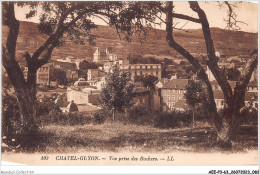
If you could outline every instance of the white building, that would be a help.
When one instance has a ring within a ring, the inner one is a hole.
[[[99,103],[99,97],[100,91],[93,87],[91,87],[89,83],[82,78],[81,78],[77,81],[76,81],[72,87],[68,87],[67,90],[67,101],[69,102],[74,101],[75,104],[94,104],[94,105]]]
[[[158,79],[162,79],[161,78],[162,71],[161,64],[131,64],[127,65],[120,65],[120,67],[119,67],[122,72],[130,72],[131,74],[131,79],[134,80],[134,77],[137,76],[145,76],[152,75],[156,77],[158,77]]]

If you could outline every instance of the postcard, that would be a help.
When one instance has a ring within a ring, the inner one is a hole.
[[[86,165],[92,172],[100,172],[101,166],[106,174],[109,168],[131,166],[129,171],[117,169],[121,173],[136,173],[134,167],[139,166],[146,173],[156,173],[155,167],[160,168],[166,165],[165,173],[175,167],[182,173],[194,173],[193,169],[185,168],[181,170],[179,166],[192,166],[199,171],[199,166],[208,166],[200,173],[213,174],[258,174],[258,27],[258,1],[253,1],[136,1],[1,1],[2,15],[2,45],[1,138],[1,174],[28,174],[47,173],[45,166],[54,166],[53,172],[64,173],[72,171],[82,173],[81,169]],[[233,166],[225,169],[213,166]],[[25,170],[19,166],[31,166]],[[42,168],[36,171],[36,166]]]

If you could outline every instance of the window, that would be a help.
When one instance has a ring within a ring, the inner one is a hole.
[[[158,75],[158,71],[156,71],[157,76]]]
[[[255,108],[258,108],[258,103],[255,103]]]
[[[221,101],[221,106],[223,106],[224,105],[224,101]]]
[[[135,70],[135,75],[137,75],[137,72]]]
[[[180,90],[178,90],[178,94],[180,94]]]
[[[182,97],[178,96],[178,100]]]
[[[168,103],[168,107],[170,108],[170,103]]]
[[[140,71],[140,75],[142,75],[142,71]]]

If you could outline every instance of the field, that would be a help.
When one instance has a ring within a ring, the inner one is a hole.
[[[244,151],[257,149],[257,127],[247,126],[243,126],[240,130],[238,140],[232,143],[233,147],[232,150],[221,150],[216,144],[216,135],[210,126],[206,127],[198,124],[193,129],[189,127],[170,129],[161,129],[150,126],[141,126],[130,124],[125,125],[121,123],[104,123],[106,124],[96,125],[91,124],[87,125],[66,126],[60,125],[46,125],[41,128],[42,132],[47,136],[47,140],[44,140],[42,144],[41,142],[42,148],[34,151],[34,152],[57,153],[97,152],[101,151],[116,152],[122,152],[126,151],[135,152],[161,152],[165,153],[173,151],[196,152],[217,152],[221,151],[236,152],[244,152]]]
[[[210,126],[204,127],[198,124],[193,129],[188,127],[184,128],[168,129],[160,129],[149,126],[127,125],[120,123],[106,123],[101,125],[95,125],[91,124],[87,125],[68,126],[56,125],[48,125],[41,128],[41,129],[47,136],[47,142],[44,140],[44,149],[39,149],[33,152],[15,152],[9,151],[3,152],[2,156],[3,160],[14,162],[24,162],[30,164],[84,164],[84,161],[79,162],[67,161],[62,161],[58,162],[48,161],[44,162],[40,160],[41,155],[48,155],[54,159],[58,155],[98,155],[101,153],[107,156],[112,155],[122,156],[125,155],[155,155],[158,157],[166,155],[174,155],[176,160],[175,164],[221,164],[224,159],[231,164],[235,164],[235,162],[246,164],[249,163],[254,165],[257,161],[257,127],[242,126],[239,137],[237,141],[233,142],[233,150],[228,150],[220,149],[215,143],[214,139],[215,135],[212,128]],[[233,162],[232,157],[236,157],[236,161]],[[104,164],[112,164],[109,161]],[[27,157],[26,160],[21,157]],[[214,155],[214,159],[210,157]],[[200,159],[201,156],[205,158]],[[123,164],[125,162],[119,162]]]

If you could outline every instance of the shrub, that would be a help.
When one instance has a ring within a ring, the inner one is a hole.
[[[39,130],[38,125],[32,121],[34,123],[30,123],[30,125],[23,125],[21,121],[20,111],[19,108],[18,104],[17,99],[14,95],[4,92],[3,91],[2,110],[2,141],[13,149],[18,149],[22,148],[28,150],[30,150],[35,148],[40,145],[39,144],[39,140],[41,140],[41,134]]]
[[[20,143],[18,143],[20,135],[21,128],[20,113],[18,103],[16,98],[12,95],[7,93],[3,93],[2,106],[2,130],[3,142],[11,146],[16,146]]]
[[[92,118],[93,116],[93,123],[96,124],[100,124],[104,123],[104,116],[103,115],[99,113],[94,113],[96,114],[93,114]]]
[[[166,112],[158,113],[155,118],[154,122],[154,126],[160,128],[169,128],[182,127],[186,127],[190,125],[192,120],[192,112],[190,111],[183,111],[185,112],[179,111],[174,111],[176,110],[170,112]]]
[[[241,120],[243,121],[241,121],[243,124],[256,125],[258,124],[258,109],[254,108],[250,108],[246,107],[246,109],[245,107],[243,111],[242,109],[241,116]]]
[[[153,119],[154,115],[153,113],[148,111],[145,106],[139,105],[135,106],[134,106],[129,109],[128,114],[128,122],[138,124],[144,125],[149,124],[153,124]]]
[[[98,111],[92,115],[93,123],[94,124],[101,124],[105,122],[106,121],[110,121],[110,120],[112,121],[111,117],[112,115],[111,111],[104,109],[102,109]]]

